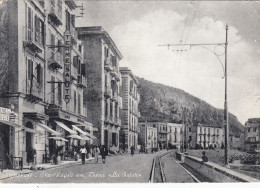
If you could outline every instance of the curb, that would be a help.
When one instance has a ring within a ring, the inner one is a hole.
[[[53,166],[46,168],[45,170],[58,168],[61,167],[71,166],[81,164],[81,161],[79,161],[75,163],[70,163],[61,165]],[[4,180],[18,176],[22,174],[31,174],[39,171],[40,170],[34,171],[33,170],[29,172],[21,172],[16,174],[12,176],[7,177],[0,179],[0,181],[3,180]],[[90,161],[94,159],[93,157],[92,159],[87,160],[85,161]]]

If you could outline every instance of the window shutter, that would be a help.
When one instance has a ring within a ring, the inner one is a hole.
[[[27,18],[28,20],[27,13],[27,3],[25,3],[25,39],[28,40],[27,29],[28,31],[28,21]]]
[[[78,56],[74,56],[73,59],[73,66],[77,68],[78,58]]]
[[[81,74],[84,76],[86,76],[85,64],[81,64]]]
[[[39,18],[35,15],[35,40],[36,42],[40,42],[39,37],[40,26],[39,22]]]
[[[74,28],[75,26],[75,15],[71,15],[71,23]]]

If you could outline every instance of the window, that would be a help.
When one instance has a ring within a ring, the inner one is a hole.
[[[74,56],[73,59],[73,65],[76,69],[77,68],[78,62],[78,56]]]
[[[61,54],[62,54],[62,40],[58,40],[58,45],[57,52]]]
[[[62,105],[62,83],[58,83],[58,103],[61,107]]]
[[[75,26],[75,15],[71,15],[71,24],[74,28]]]
[[[192,130],[190,126],[189,131],[190,133]]]
[[[82,52],[82,45],[79,45],[78,48],[79,52]]]
[[[82,95],[78,94],[78,114],[81,114],[81,96]]]
[[[54,84],[55,80],[55,77],[52,76],[51,79],[51,83],[52,81],[51,86],[51,103],[54,104],[55,104],[55,82]]]
[[[76,92],[74,89],[74,113],[76,113],[77,107],[76,109],[77,105]]]
[[[50,40],[51,46],[55,46],[55,37],[52,33],[51,36],[51,42]],[[55,53],[55,48],[53,47],[54,48],[50,48],[51,52],[51,59],[54,59]]]
[[[119,105],[115,104],[115,117],[118,118],[118,106]]]
[[[108,101],[106,101],[105,104],[105,115],[108,116]]]
[[[253,132],[256,132],[256,127],[254,127],[253,130]]]
[[[112,118],[113,114],[113,105],[111,101],[110,103],[110,115]]]
[[[177,133],[177,128],[175,128],[175,133]]]
[[[37,83],[41,86],[42,86],[43,80],[43,69],[39,63],[36,67],[36,75]]]
[[[35,41],[42,45],[44,45],[44,23],[41,19],[36,16],[35,17]]]
[[[27,71],[28,75],[27,76],[28,80],[31,80],[29,81],[33,80],[33,62],[30,58],[28,61],[27,67],[28,65],[27,69],[28,73]]]
[[[250,128],[248,128],[248,132],[250,132]]]
[[[32,31],[33,33],[32,29],[33,25],[32,20],[33,19],[32,15],[32,11],[30,7],[28,7],[27,23],[28,24],[27,27],[27,40],[30,41],[32,40]]]

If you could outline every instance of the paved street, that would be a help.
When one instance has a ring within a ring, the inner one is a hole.
[[[133,157],[129,155],[122,155],[107,157],[107,160],[105,164],[101,163],[101,159],[98,164],[95,164],[94,160],[86,162],[86,165],[75,165],[67,167],[64,167],[39,171],[29,174],[25,174],[20,177],[15,177],[0,181],[3,183],[117,183],[130,182],[143,183],[148,182],[152,163],[154,157],[163,153],[167,151],[162,151],[155,154],[135,154]]]

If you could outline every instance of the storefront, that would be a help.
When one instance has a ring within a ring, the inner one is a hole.
[[[15,157],[15,146],[14,142],[16,138],[15,137],[15,132],[19,130],[21,127],[18,123],[18,114],[15,113],[10,109],[0,107],[0,160],[3,160],[4,169],[7,168],[13,168],[13,157]]]
[[[60,133],[60,137],[63,139],[59,139],[49,138],[49,155],[51,156],[60,155],[62,160],[74,160],[75,154],[79,152],[81,146],[86,145],[90,145],[92,141],[93,137],[93,129],[87,121],[86,123],[86,117],[73,114],[56,108],[46,110],[46,112],[49,116],[49,121],[48,123],[51,128]]]

